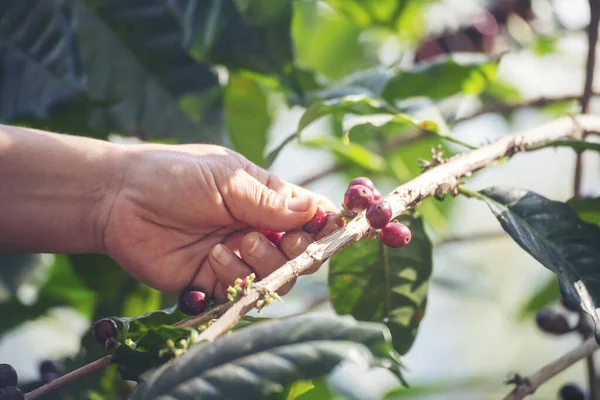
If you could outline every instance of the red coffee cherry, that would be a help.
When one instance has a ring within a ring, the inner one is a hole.
[[[109,318],[105,318],[98,321],[93,325],[92,332],[93,336],[96,341],[104,346],[107,346],[108,341],[116,339],[118,331],[117,325],[113,320]]]
[[[275,246],[279,247],[281,238],[283,234],[284,233],[279,232],[267,231],[265,234],[265,235]]]
[[[178,298],[178,306],[180,310],[184,313],[188,315],[197,315],[201,313],[205,310],[206,306],[206,297],[205,293],[197,289],[192,288],[188,288],[181,293]]]
[[[396,222],[391,222],[383,228],[380,234],[380,239],[386,246],[394,248],[401,248],[407,245],[411,240],[412,236],[411,232],[409,228],[403,224]]]
[[[372,190],[365,186],[361,185],[354,185],[349,187],[346,191],[344,195],[344,206],[349,210],[353,212],[359,212],[367,208],[374,200],[374,196]]]
[[[354,179],[349,183],[348,187],[356,185],[360,185],[364,186],[368,188],[372,191],[374,192],[376,189],[373,183],[369,178],[365,177],[358,177]]]
[[[321,205],[317,205],[316,211],[311,220],[304,225],[303,228],[304,231],[310,234],[317,234],[325,225],[327,221],[327,214],[325,210]]]
[[[382,200],[374,200],[369,206],[366,212],[366,218],[370,226],[376,229],[381,229],[385,227],[390,221],[392,217],[392,210],[390,205],[386,201]]]
[[[374,200],[378,200],[381,199],[381,195],[380,191],[376,188],[373,189]]]

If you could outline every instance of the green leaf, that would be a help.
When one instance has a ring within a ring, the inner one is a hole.
[[[298,400],[342,400],[342,398],[334,395],[329,389],[327,385],[322,378],[317,380],[313,380],[313,389],[312,389],[298,397]]]
[[[554,36],[542,35],[537,35],[533,40],[530,46],[533,52],[537,56],[545,56],[556,52],[557,50],[558,37]]]
[[[432,272],[432,245],[424,230],[422,218],[416,218],[406,221],[412,232],[412,242],[404,248],[395,249],[384,246],[379,240],[359,241],[331,258],[329,272],[329,289],[333,307],[338,314],[351,314],[359,320],[365,321],[384,322],[391,331],[394,347],[400,354],[404,354],[410,349],[416,336],[420,322],[424,315],[427,301],[428,281]]]
[[[305,140],[301,142],[304,145],[310,147],[314,147],[326,149],[350,162],[354,163],[371,172],[382,172],[387,169],[387,165],[385,159],[378,155],[370,151],[365,147],[358,144],[352,143],[345,144],[344,141],[334,137],[318,137]]]
[[[278,73],[293,62],[293,52],[291,32],[292,4],[290,0],[274,0],[267,2],[260,0],[252,2],[240,0],[207,0],[200,2],[181,2],[169,1],[166,5],[182,27],[184,35],[184,45],[197,61],[224,65],[232,69],[247,69],[263,73]]]
[[[162,301],[162,293],[143,284],[140,283],[136,285],[135,289],[127,294],[123,306],[123,316],[127,317],[131,317],[145,314],[160,308]]]
[[[228,84],[225,90],[224,103],[226,114],[226,123],[230,139],[235,150],[239,152],[256,164],[260,165],[264,164],[264,152],[268,137],[268,130],[271,124],[271,116],[268,109],[268,97],[259,83],[249,77],[238,74],[230,74]]]
[[[317,1],[294,1],[294,14],[293,33],[295,49],[296,64],[324,75],[333,79],[339,79],[352,72],[369,67],[379,62],[367,44],[360,40],[361,29],[350,20],[334,11],[322,6]]]
[[[0,110],[0,121],[12,121],[19,118],[46,118],[53,108],[80,97],[83,93],[84,85],[84,78],[78,53],[78,43],[74,34],[73,21],[68,9],[62,2],[37,0],[28,2],[19,2],[2,7],[0,14],[2,22],[0,29],[0,52],[2,56],[0,95],[2,106]]]
[[[109,100],[116,103],[110,106],[96,107],[88,109],[88,117],[91,126],[101,127],[106,131],[140,131],[148,138],[173,138],[182,143],[197,142],[222,142],[222,132],[218,121],[214,124],[209,123],[218,112],[207,112],[207,119],[198,122],[186,114],[179,104],[183,94],[192,95],[186,85],[194,89],[201,87],[209,90],[219,83],[214,74],[205,69],[195,77],[195,71],[199,71],[180,48],[181,33],[175,24],[163,19],[160,6],[152,4],[141,7],[138,3],[123,2],[113,3],[105,10],[101,7],[98,13],[94,12],[95,2],[86,2],[82,0],[69,1],[74,18],[78,21],[76,29],[80,45],[80,54],[84,71],[87,77],[87,95],[94,99]],[[159,23],[152,21],[151,15],[158,16]],[[181,72],[191,67],[188,75]],[[192,90],[193,94],[197,94],[203,90]],[[175,38],[175,43],[164,43]],[[196,78],[200,83],[189,83]],[[114,20],[126,21],[121,25]],[[119,31],[120,27],[132,30]],[[160,43],[160,53],[155,46]],[[165,33],[161,37],[159,31]],[[166,26],[167,32],[162,31]]]
[[[391,107],[381,100],[369,97],[363,94],[356,94],[317,102],[310,105],[301,117],[296,131],[298,135],[308,126],[315,121],[328,114],[332,113],[337,115],[352,114],[356,114],[360,115],[382,113],[390,113],[394,111]]]
[[[569,304],[581,304],[583,310],[593,318],[597,331],[596,336],[600,337],[600,315],[596,307],[600,302],[600,272],[597,267],[600,262],[600,227],[581,221],[574,210],[565,203],[550,200],[535,193],[523,190],[493,187],[481,191],[475,195],[485,201],[496,216],[505,231],[525,250],[547,268],[554,272],[558,277],[561,294]]]
[[[554,276],[547,280],[545,284],[536,290],[521,307],[518,314],[518,319],[524,319],[529,317],[544,307],[555,302],[560,299],[560,291],[557,279]]]
[[[389,332],[383,325],[359,323],[350,318],[342,318],[330,315],[307,314],[301,316],[257,324],[220,338],[211,343],[200,343],[175,360],[144,376],[144,382],[136,387],[132,396],[132,400],[155,398],[162,395],[175,398],[232,399],[257,399],[283,392],[287,386],[300,380],[308,380],[323,376],[343,361],[352,361],[363,364],[384,365],[399,372],[398,356],[391,348]]]
[[[127,338],[135,341],[139,340],[144,335],[155,327],[161,325],[171,325],[186,318],[187,316],[179,311],[176,305],[167,309],[153,311],[145,314],[129,318],[125,317],[110,317],[116,322],[119,329],[119,340],[124,342]]]
[[[392,103],[397,100],[421,96],[427,97],[436,100],[455,95],[460,93],[464,94],[477,95],[484,91],[491,81],[495,79],[498,61],[494,60],[487,60],[478,62],[460,63],[452,56],[440,62],[415,68],[414,70],[400,72],[391,78],[384,91],[383,98]]]
[[[197,342],[198,331],[192,328],[178,328],[167,325],[161,325],[152,328],[145,332],[138,341],[131,345],[123,344],[116,349],[111,360],[112,363],[118,364],[118,369],[123,379],[137,381],[140,375],[150,369],[161,365],[173,358],[174,354],[168,346],[167,341],[170,340],[175,344],[175,349],[183,349],[179,341],[186,341],[186,346]]]
[[[600,198],[573,198],[567,201],[567,203],[578,215],[582,220],[596,225],[600,227]]]

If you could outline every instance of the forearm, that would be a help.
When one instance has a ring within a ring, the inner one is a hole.
[[[118,191],[125,170],[119,147],[110,143],[81,137],[54,134],[30,129],[0,125],[0,252],[40,252],[59,253],[102,252],[104,223],[110,211],[111,202]]]

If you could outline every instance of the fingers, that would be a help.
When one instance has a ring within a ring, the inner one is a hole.
[[[257,232],[253,232],[245,236],[240,244],[240,255],[245,262],[250,266],[255,273],[258,280],[263,279],[277,269],[284,265],[288,260],[285,255],[262,234]],[[295,280],[279,288],[277,292],[281,295],[287,294],[295,282]]]
[[[245,277],[253,272],[232,250],[221,244],[217,244],[212,250],[208,258],[208,263],[218,282],[215,288],[214,294],[219,302],[227,302],[227,293],[226,289],[230,286],[233,286],[236,279]]]
[[[227,186],[222,191],[223,198],[228,209],[235,218],[255,228],[277,231],[286,231],[298,228],[311,219],[316,209],[316,200],[308,196],[287,197],[268,187],[244,171],[238,171]]]

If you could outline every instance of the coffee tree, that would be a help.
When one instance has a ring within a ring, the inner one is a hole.
[[[404,398],[403,355],[411,348],[427,308],[428,282],[432,273],[432,216],[447,213],[450,198],[461,195],[486,204],[508,236],[558,277],[531,298],[530,307],[541,330],[555,335],[581,334],[582,345],[530,375],[509,378],[506,399],[522,399],[558,373],[597,350],[600,292],[600,199],[583,197],[580,188],[584,153],[600,150],[593,138],[600,130],[600,117],[590,115],[600,3],[590,0],[587,65],[582,92],[567,96],[524,100],[517,89],[497,77],[498,64],[512,52],[527,48],[541,56],[555,52],[559,36],[568,30],[555,19],[553,32],[541,28],[531,0],[503,0],[488,3],[460,27],[433,34],[426,31],[425,16],[435,0],[165,0],[159,1],[19,0],[0,4],[1,98],[0,117],[3,122],[104,139],[112,132],[146,141],[174,143],[209,142],[230,146],[267,169],[290,142],[329,151],[337,163],[300,184],[306,184],[340,171],[351,184],[342,200],[342,211],[335,217],[320,211],[303,229],[317,236],[330,219],[338,221],[334,232],[311,244],[305,252],[259,282],[252,274],[229,287],[229,302],[220,304],[191,287],[176,300],[134,281],[112,259],[100,254],[56,255],[37,281],[37,301],[24,304],[17,295],[18,287],[40,273],[38,255],[2,255],[0,277],[6,295],[0,305],[0,335],[59,306],[73,307],[93,325],[81,340],[82,353],[70,359],[43,363],[38,382],[19,382],[16,371],[6,364],[0,365],[0,398],[68,398],[335,399],[324,379],[337,365],[348,362],[390,369],[399,379],[399,388],[387,394],[386,399]],[[468,184],[471,174],[517,155],[550,147],[570,147],[577,155],[573,198],[565,204],[526,190],[490,185],[477,191]],[[328,261],[329,298],[337,315],[306,313],[279,320],[246,315],[279,300],[277,289]],[[465,143],[453,136],[451,126],[486,113],[500,113],[507,118],[523,107],[543,108],[557,116],[554,121],[486,143]],[[275,149],[267,151],[268,131],[274,120],[274,108],[302,108],[302,117]],[[303,131],[317,120],[328,121],[332,135],[304,137]],[[472,114],[456,118],[460,98],[478,98],[481,104]],[[391,41],[400,49],[395,59],[384,64],[378,52]],[[584,398],[583,388],[566,384],[559,393],[565,399]],[[597,399],[597,381],[591,362],[588,395]],[[396,189],[381,194],[372,182],[395,182]],[[542,308],[560,299],[566,306],[563,312]],[[281,233],[271,231],[268,238],[277,246]],[[578,324],[570,324],[565,313],[576,315]]]

